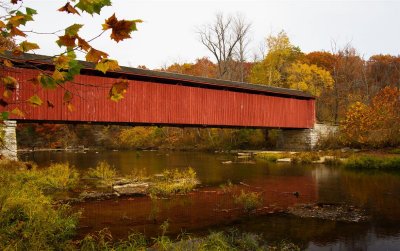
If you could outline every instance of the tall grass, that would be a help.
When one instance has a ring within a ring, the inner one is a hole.
[[[60,187],[65,188],[68,182],[55,186],[53,182],[48,182],[49,180],[58,179],[58,175],[53,172],[57,167],[50,171],[9,169],[1,168],[0,177],[0,250],[55,250],[72,249],[72,244],[71,240],[74,234],[78,221],[78,214],[71,213],[68,205],[61,205],[56,208],[53,206],[51,197],[44,194],[43,190],[48,188],[57,189]],[[53,175],[46,179],[45,175]],[[64,177],[65,173],[61,173],[60,176]],[[42,184],[47,184],[45,189]]]
[[[117,175],[117,171],[106,162],[104,161],[100,161],[95,168],[90,168],[87,173],[87,176],[95,181],[100,185],[111,186],[113,182]]]
[[[344,166],[348,168],[359,169],[400,169],[400,157],[385,157],[365,156],[359,156],[355,157],[352,157],[345,161]]]
[[[159,176],[151,180],[151,184],[149,190],[150,196],[155,197],[168,197],[175,194],[180,193],[186,193],[194,189],[199,182],[196,176],[196,172],[190,167],[188,169],[181,171],[177,169],[173,170],[166,170]]]

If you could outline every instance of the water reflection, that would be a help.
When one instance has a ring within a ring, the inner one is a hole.
[[[60,152],[40,152],[20,155],[21,159],[33,160],[43,167],[53,162],[70,162],[83,172],[87,169],[96,165],[98,161],[106,160],[122,174],[128,174],[133,171],[144,170],[149,175],[158,173],[167,168],[183,169],[190,166],[196,170],[203,187],[200,191],[168,200],[153,201],[145,197],[86,203],[78,206],[84,208],[81,234],[107,227],[111,229],[114,235],[124,237],[128,231],[136,230],[151,235],[156,235],[163,220],[170,219],[171,223],[170,233],[179,234],[183,228],[189,232],[199,232],[212,228],[219,228],[233,225],[246,231],[262,232],[269,241],[286,238],[299,243],[304,248],[311,250],[400,250],[400,173],[351,171],[340,168],[331,168],[320,165],[308,166],[280,164],[272,164],[267,162],[222,164],[223,161],[236,160],[232,155],[205,153],[181,152],[92,152],[82,153]],[[299,203],[346,203],[365,208],[373,216],[370,223],[343,223],[313,219],[303,219],[286,215],[272,215],[244,218],[237,212],[227,214],[218,209],[235,208],[232,197],[214,190],[221,184],[226,183],[227,179],[237,184],[241,182],[261,190],[265,207],[283,208]],[[294,191],[300,194],[298,198],[292,195]]]

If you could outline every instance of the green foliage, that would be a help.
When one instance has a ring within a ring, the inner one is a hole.
[[[152,182],[149,189],[150,196],[155,197],[168,197],[175,194],[180,193],[187,193],[194,189],[199,182],[196,176],[196,172],[190,167],[186,170],[180,171],[176,169],[171,171],[166,169],[161,175],[156,177]]]
[[[262,159],[271,162],[276,162],[278,159],[285,158],[290,154],[284,153],[277,153],[263,152],[259,152],[261,153],[257,153],[256,156],[257,159]]]
[[[87,175],[88,177],[93,179],[101,185],[111,186],[117,174],[116,170],[110,166],[107,162],[101,160],[95,168],[91,168],[87,171]]]
[[[95,14],[100,14],[101,9],[106,6],[111,6],[111,0],[79,0],[79,2],[74,6],[76,7],[83,11],[88,12],[86,13],[92,14],[97,13]]]
[[[31,183],[36,186],[43,191],[47,192],[59,190],[66,190],[74,188],[78,185],[79,179],[79,175],[77,171],[67,163],[57,163],[53,164],[46,168],[40,169],[36,168],[35,164],[16,161],[8,160],[0,160],[0,170],[6,170],[13,173],[13,177],[17,180],[24,183]]]
[[[249,213],[253,211],[262,205],[262,199],[260,193],[252,192],[246,192],[242,190],[239,196],[235,198],[234,203],[235,201],[235,204],[241,205],[245,211]]]
[[[26,176],[21,177],[22,172],[30,173],[31,171],[14,170],[19,167],[17,166],[12,169],[6,168],[3,162],[0,174],[0,250],[57,250],[72,249],[71,240],[74,234],[78,221],[78,214],[74,214],[70,212],[70,208],[66,205],[61,205],[56,208],[52,205],[52,201],[50,197],[43,194],[40,184]]]
[[[385,157],[365,156],[353,156],[346,161],[344,162],[344,166],[348,168],[357,169],[399,169],[400,167],[400,157]]]

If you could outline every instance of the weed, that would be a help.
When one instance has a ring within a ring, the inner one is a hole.
[[[239,196],[234,199],[235,204],[241,205],[245,211],[249,213],[253,211],[262,205],[262,199],[259,193],[253,192],[246,192],[242,190]]]
[[[157,176],[153,179],[151,184],[149,188],[149,193],[151,197],[168,197],[174,194],[181,193],[187,193],[194,189],[199,182],[196,176],[196,172],[190,167],[186,170],[180,171],[176,169],[171,171],[166,169],[161,175]]]
[[[96,180],[100,185],[111,186],[117,174],[116,170],[110,166],[107,162],[101,160],[95,168],[90,168],[87,173],[88,177]]]
[[[227,183],[223,184],[220,185],[220,187],[224,193],[230,193],[234,191],[232,190],[234,190],[236,186],[229,180],[228,179]]]
[[[317,152],[301,152],[294,154],[294,156],[292,158],[292,163],[296,163],[307,164],[311,163],[320,159],[320,154]]]
[[[276,162],[277,160],[288,156],[288,154],[282,153],[274,153],[266,152],[263,152],[256,154],[256,158],[265,160],[271,162]]]

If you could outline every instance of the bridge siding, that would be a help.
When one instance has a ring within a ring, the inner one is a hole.
[[[74,112],[69,111],[63,101],[64,90],[60,87],[55,90],[44,90],[38,86],[34,86],[28,80],[37,76],[38,71],[27,69],[13,69],[8,74],[16,78],[19,82],[21,87],[17,92],[19,102],[26,100],[35,93],[43,99],[44,103],[41,107],[33,107],[27,104],[22,104],[18,107],[25,112],[25,118],[14,117],[18,120],[67,121],[130,123],[163,124],[229,126],[268,127],[297,128],[312,128],[315,121],[315,100],[273,96],[230,91],[151,82],[145,81],[129,80],[129,87],[124,99],[119,102],[113,102],[107,98],[110,87],[117,79],[113,78],[81,75],[76,77],[74,83],[66,83],[64,87],[74,93],[72,103],[74,107]],[[47,99],[54,104],[54,108],[49,108],[46,104]]]

